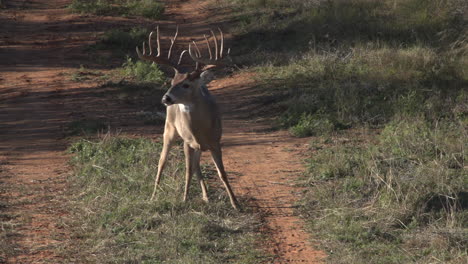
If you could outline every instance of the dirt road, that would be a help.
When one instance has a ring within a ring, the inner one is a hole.
[[[18,0],[14,1],[2,1],[7,8],[0,10],[0,188],[0,220],[7,233],[0,241],[9,245],[0,255],[0,262],[15,263],[55,263],[60,261],[57,250],[69,235],[61,219],[68,211],[63,207],[66,188],[66,177],[70,171],[64,151],[70,142],[66,137],[66,129],[72,121],[85,117],[104,119],[109,127],[122,130],[123,134],[158,137],[162,127],[150,127],[132,119],[128,113],[139,110],[136,106],[124,106],[103,96],[106,91],[89,81],[74,82],[70,76],[82,65],[97,68],[84,49],[91,43],[95,42],[98,34],[112,28],[135,25],[154,25],[156,21],[105,17],[83,16],[72,14],[65,8],[71,1]],[[225,161],[235,191],[241,195],[253,197],[252,205],[264,215],[265,225],[264,232],[268,232],[270,239],[265,248],[276,256],[274,263],[317,263],[324,254],[310,247],[308,235],[302,230],[300,220],[292,213],[298,190],[291,186],[291,182],[303,169],[298,153],[305,148],[306,140],[293,139],[284,132],[265,132],[268,125],[263,121],[259,122],[251,114],[255,106],[255,97],[260,95],[252,88],[254,82],[248,73],[214,81],[211,86],[224,110],[224,153]],[[160,22],[166,24],[180,24],[185,36],[196,36],[209,25],[221,23],[204,1],[168,1],[167,21]]]

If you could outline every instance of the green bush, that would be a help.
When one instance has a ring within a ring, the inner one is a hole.
[[[132,77],[136,78],[136,80],[144,82],[150,82],[162,84],[166,78],[163,72],[158,68],[157,64],[149,62],[139,60],[135,62],[129,57],[127,57],[127,61],[123,64],[123,71],[126,76]]]

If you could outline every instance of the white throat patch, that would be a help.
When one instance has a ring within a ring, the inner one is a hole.
[[[193,105],[185,104],[178,104],[179,106],[180,111],[183,112],[187,113],[192,111]]]

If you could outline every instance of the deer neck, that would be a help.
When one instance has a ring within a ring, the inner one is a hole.
[[[178,104],[179,108],[182,113],[188,113],[192,112],[194,108],[194,104]]]
[[[213,100],[213,99],[206,86],[204,84],[194,95],[191,102],[189,103],[182,104],[178,104],[179,108],[179,110],[183,113],[192,113],[195,111],[205,110],[203,109],[207,107],[206,106],[210,105]]]

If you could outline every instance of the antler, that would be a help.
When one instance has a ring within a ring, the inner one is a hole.
[[[172,63],[170,60],[172,49],[176,41],[178,34],[178,25],[176,31],[174,37],[170,39],[171,43],[168,53],[167,58],[161,56],[160,34],[159,33],[159,24],[156,29],[157,52],[156,56],[153,55],[152,44],[152,39],[153,31],[149,34],[148,43],[149,49],[149,53],[146,53],[146,44],[147,43],[143,42],[143,52],[141,53],[137,45],[136,51],[140,59],[154,62],[161,65],[166,65],[172,67],[176,71],[181,59],[180,58],[177,64]],[[184,51],[183,53],[180,55],[183,55]]]
[[[218,30],[220,34],[220,50],[218,47],[218,41],[216,36],[211,28],[210,30],[211,34],[214,40],[215,51],[214,60],[209,40],[205,34],[204,36],[205,40],[209,54],[209,59],[202,58],[201,53],[197,45],[194,41],[192,42],[194,47],[195,47],[195,51],[192,50],[192,46],[193,45],[189,44],[189,49],[188,51],[190,56],[197,64],[196,71],[202,71],[214,67],[219,66],[223,66],[231,64],[232,62],[229,56],[230,49],[227,50],[227,56],[223,58],[224,42],[224,36],[222,31],[218,26]],[[202,69],[199,68],[200,64],[204,65]]]

